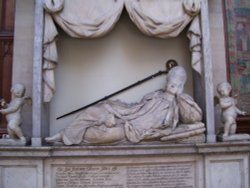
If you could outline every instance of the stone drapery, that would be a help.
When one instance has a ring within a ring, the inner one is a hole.
[[[56,43],[56,39],[58,34],[56,29],[55,22],[70,36],[76,38],[94,38],[102,36],[110,31],[118,21],[124,7],[124,5],[131,19],[136,25],[140,31],[149,36],[160,38],[168,38],[178,36],[189,23],[192,22],[188,30],[187,35],[190,40],[190,50],[192,53],[192,60],[191,60],[193,69],[201,74],[201,36],[199,19],[200,5],[200,0],[125,0],[106,0],[108,1],[98,0],[44,0],[45,17],[44,38],[44,59],[43,70],[44,92],[44,102],[50,102],[54,94],[55,90],[54,70],[56,67],[58,61]]]
[[[131,19],[136,25],[140,31],[149,36],[160,38],[164,38],[177,37],[190,22],[192,21],[187,33],[187,36],[190,40],[190,50],[192,53],[192,61],[191,59],[193,69],[199,73],[201,73],[201,36],[199,18],[198,14],[199,14],[201,6],[200,0],[166,0],[162,1],[156,0],[137,0],[139,1],[131,0],[125,0],[125,6],[128,13]]]

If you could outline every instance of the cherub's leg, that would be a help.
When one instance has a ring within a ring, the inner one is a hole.
[[[236,132],[236,122],[235,122],[231,125],[229,133],[231,134],[235,134]]]
[[[224,124],[224,132],[223,136],[229,136],[229,132],[231,124],[231,122],[226,121]]]
[[[46,139],[44,140],[49,143],[58,141],[62,141],[62,133],[58,133],[53,136],[44,138]]]
[[[26,141],[26,139],[23,134],[21,128],[18,126],[17,125],[14,129],[14,131],[18,138],[22,141]]]
[[[11,139],[16,139],[16,136],[14,132],[11,128],[10,129],[8,125],[7,129],[8,135],[9,135]]]
[[[26,140],[24,136],[23,135],[21,128],[19,127],[19,123],[18,123],[14,121],[10,121],[8,124],[8,129],[12,131],[10,131],[12,134],[12,138],[17,138],[23,141],[24,141]]]
[[[224,132],[223,136],[229,136],[229,135],[231,132],[231,128],[235,123],[235,122],[234,118],[228,117],[225,122],[224,125]]]

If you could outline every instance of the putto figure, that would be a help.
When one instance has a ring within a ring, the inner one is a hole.
[[[227,82],[223,82],[217,85],[217,91],[219,95],[219,104],[222,110],[221,117],[222,123],[224,124],[224,128],[223,137],[226,137],[232,135],[236,133],[236,119],[238,114],[241,115],[246,115],[246,112],[242,111],[236,107],[236,100],[232,97],[230,97],[230,94],[232,89],[231,85]]]
[[[128,142],[133,143],[137,143],[145,141],[153,141],[187,143],[194,142],[204,142],[205,136],[204,138],[205,127],[203,123],[201,123],[202,117],[202,111],[189,95],[183,93],[185,83],[187,79],[187,74],[183,67],[177,66],[170,70],[167,76],[165,90],[159,90],[145,95],[139,103],[128,104],[120,101],[114,101],[108,100],[91,107],[90,107],[78,114],[71,124],[66,128],[55,135],[44,139],[48,142],[62,142],[66,145],[84,144],[107,144],[124,143]]]
[[[1,102],[1,106],[0,113],[1,113],[6,116],[6,119],[8,123],[7,126],[7,130],[9,135],[11,139],[17,139],[24,143],[26,142],[26,138],[25,138],[21,129],[20,126],[22,122],[21,114],[21,110],[26,98],[24,97],[25,93],[25,89],[24,85],[20,84],[15,84],[12,88],[11,90],[12,98],[10,103],[8,105],[2,98]]]

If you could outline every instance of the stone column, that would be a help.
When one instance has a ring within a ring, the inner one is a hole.
[[[42,67],[43,37],[44,16],[43,1],[44,0],[35,0],[35,11],[34,32],[34,38],[33,59],[33,96],[32,117],[32,146],[41,146],[42,144],[41,132],[42,126],[42,112],[43,108],[42,93],[43,95],[42,86]]]
[[[208,0],[201,0],[201,18],[202,38],[202,42],[203,62],[203,68],[202,79],[204,84],[205,98],[205,112],[207,131],[207,142],[212,143],[212,142],[216,142],[215,129],[214,107],[213,79],[212,78],[212,58],[211,54],[210,35],[209,23],[208,4]]]

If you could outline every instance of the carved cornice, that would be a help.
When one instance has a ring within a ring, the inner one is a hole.
[[[135,145],[113,146],[55,146],[33,147],[22,147],[24,146],[16,147],[8,147],[4,146],[0,147],[0,157],[17,157],[36,158],[59,157],[90,157],[121,156],[142,156],[177,155],[189,154],[194,155],[214,154],[218,154],[239,153],[250,152],[250,142],[231,142],[229,143],[222,143],[206,144],[208,143],[200,144],[187,144],[153,145]]]

